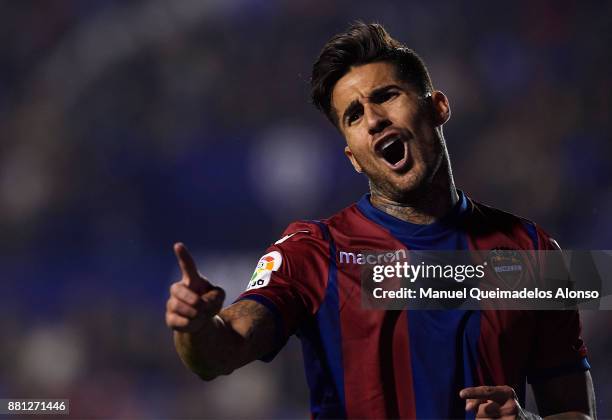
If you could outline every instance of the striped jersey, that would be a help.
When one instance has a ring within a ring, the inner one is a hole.
[[[247,290],[238,299],[252,299],[264,305],[275,315],[279,333],[278,351],[293,333],[301,340],[313,418],[463,418],[472,415],[464,413],[465,401],[458,396],[461,388],[483,385],[508,385],[516,389],[520,402],[524,405],[526,381],[536,382],[567,373],[589,369],[585,346],[580,337],[580,320],[578,311],[413,310],[381,310],[363,309],[361,302],[360,264],[339,255],[356,255],[364,251],[413,250],[485,250],[489,249],[556,250],[556,243],[534,223],[476,202],[459,192],[460,200],[447,216],[430,225],[419,225],[400,220],[374,207],[367,194],[356,203],[325,220],[293,222],[260,260]],[[270,354],[263,360],[271,360],[275,354]]]

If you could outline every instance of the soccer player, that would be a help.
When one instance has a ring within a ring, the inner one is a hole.
[[[327,42],[312,69],[312,100],[346,139],[345,153],[356,171],[369,177],[370,194],[326,220],[293,222],[260,260],[246,290],[236,302],[222,309],[224,291],[200,274],[184,244],[174,245],[183,278],[171,286],[166,312],[166,324],[173,329],[176,349],[182,361],[205,381],[227,374],[255,359],[271,360],[293,333],[301,339],[314,418],[458,418],[462,417],[517,419],[540,418],[523,410],[526,382],[531,382],[540,414],[552,418],[595,418],[594,394],[577,311],[408,310],[367,310],[361,307],[360,267],[354,256],[365,250],[475,250],[479,249],[556,250],[554,241],[534,223],[476,202],[455,187],[442,129],[451,114],[448,98],[433,88],[426,66],[415,53],[392,38],[380,25],[357,23]]]

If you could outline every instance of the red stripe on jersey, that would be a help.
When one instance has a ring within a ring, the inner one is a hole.
[[[408,323],[407,318],[409,311],[402,311],[395,328],[393,346],[393,360],[395,379],[395,384],[399,418],[416,418],[416,403],[413,388],[410,347],[408,333]]]
[[[492,310],[481,310],[480,333],[478,348],[479,359],[478,368],[478,379],[481,385],[507,385],[520,389],[524,387],[525,368],[528,354],[525,350],[525,346],[530,346],[529,331],[520,329],[526,325],[530,325],[530,321],[525,318],[533,317],[533,313],[514,311]],[[473,217],[469,219],[468,236],[468,246],[470,250],[513,249],[520,250],[533,249],[533,243],[531,238],[519,218],[480,204],[474,208]],[[521,340],[516,339],[521,336]]]
[[[346,413],[349,418],[382,418],[415,417],[415,405],[412,380],[406,311],[386,311],[366,310],[361,307],[361,287],[355,280],[361,277],[353,271],[363,267],[356,264],[338,272],[338,280],[342,337],[342,349],[344,370],[346,405]],[[365,218],[353,207],[347,211],[355,213],[341,220],[342,226],[330,224],[330,231],[335,241],[338,252],[344,249],[371,251],[386,251],[406,248],[383,228]],[[339,232],[356,232],[358,235],[347,237]],[[380,354],[389,349],[393,354]],[[364,317],[364,310],[369,313]]]

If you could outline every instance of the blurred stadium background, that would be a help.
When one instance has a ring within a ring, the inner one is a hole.
[[[168,288],[179,275],[171,247],[174,241],[183,240],[196,255],[201,270],[227,290],[230,301],[242,291],[261,253],[293,219],[326,217],[359,198],[368,185],[353,172],[342,154],[343,140],[307,102],[310,65],[325,41],[355,19],[382,22],[397,37],[421,54],[429,66],[435,85],[449,95],[454,113],[445,130],[458,185],[476,199],[535,220],[569,249],[612,249],[611,126],[611,2],[540,1],[499,3],[486,1],[390,2],[244,0],[100,1],[4,1],[0,3],[0,302],[1,308],[0,397],[70,397],[73,417],[151,418],[307,418],[308,400],[298,342],[294,341],[269,365],[258,362],[230,377],[205,384],[181,367],[162,317]],[[601,417],[612,417],[612,312],[584,312],[584,336],[589,348]]]

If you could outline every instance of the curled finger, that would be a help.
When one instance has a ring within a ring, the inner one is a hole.
[[[501,408],[499,404],[493,401],[489,401],[485,403],[480,405],[479,406],[478,410],[476,418],[497,418],[501,417]]]
[[[170,295],[177,298],[182,301],[189,305],[193,306],[197,304],[200,300],[199,295],[189,288],[184,284],[180,282],[172,284],[170,291]]]
[[[174,298],[170,298],[168,301],[167,308],[169,312],[174,313],[192,319],[197,316],[198,312],[194,307],[178,299]]]

